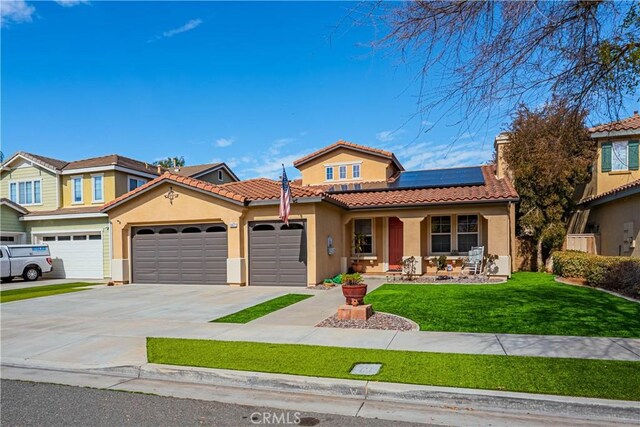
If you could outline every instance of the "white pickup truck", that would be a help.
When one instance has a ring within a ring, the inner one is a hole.
[[[0,245],[0,277],[3,282],[10,282],[15,277],[23,277],[25,281],[35,281],[43,274],[53,270],[49,249],[48,245]]]

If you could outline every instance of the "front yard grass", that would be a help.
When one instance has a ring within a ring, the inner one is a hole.
[[[623,337],[640,337],[640,304],[617,297],[595,289],[562,284],[555,281],[551,274],[519,272],[514,274],[508,282],[500,284],[472,285],[449,284],[441,285],[385,284],[366,296],[365,302],[373,305],[373,310],[401,315],[418,323],[421,331],[435,331],[491,333],[590,336]]]
[[[258,318],[266,315],[311,297],[313,295],[299,294],[288,294],[275,298],[226,316],[212,320],[209,322],[230,323],[247,323]]]
[[[150,363],[177,365],[334,378],[367,380],[425,385],[472,388],[627,400],[640,400],[640,362],[507,356],[436,353],[332,347],[290,344],[280,344],[165,338],[147,338],[147,356]],[[381,371],[375,376],[362,376],[349,374],[354,365],[363,362],[384,364]]]
[[[53,285],[48,285],[0,291],[0,303],[10,302],[15,301],[34,298],[67,293],[83,291],[88,289],[87,286],[92,286],[97,284],[95,283],[74,282],[76,283],[72,283]]]

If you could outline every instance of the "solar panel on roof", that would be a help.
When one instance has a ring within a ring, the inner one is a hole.
[[[482,168],[478,166],[467,167],[447,169],[443,169],[401,172],[400,176],[392,183],[388,184],[390,189],[401,189],[420,188],[443,187],[481,185],[485,184]]]

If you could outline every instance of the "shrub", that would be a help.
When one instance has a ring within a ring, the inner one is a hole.
[[[640,296],[640,259],[627,257],[611,257],[594,255],[576,251],[565,251],[553,253],[553,273],[559,276],[585,279],[588,285],[599,287],[620,292],[636,298]]]
[[[358,273],[354,273],[356,274],[346,274],[342,275],[342,284],[346,286],[354,286],[362,284],[363,280],[360,274]]]

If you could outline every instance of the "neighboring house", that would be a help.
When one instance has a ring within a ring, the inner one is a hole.
[[[591,137],[597,142],[597,159],[593,167],[593,178],[586,188],[578,210],[570,224],[566,247],[611,256],[627,256],[640,257],[640,170],[639,165],[640,115],[635,111],[633,116],[614,122],[590,128]]]
[[[340,141],[294,162],[303,178],[291,183],[293,200],[288,227],[278,219],[281,181],[260,178],[220,185],[215,185],[171,173],[167,173],[106,204],[102,211],[109,215],[113,238],[113,278],[115,282],[277,285],[300,285],[315,284],[346,270],[354,259],[352,244],[354,233],[362,233],[365,237],[363,258],[369,273],[382,273],[399,269],[403,259],[415,256],[418,275],[429,268],[428,258],[441,255],[454,259],[465,255],[471,246],[485,246],[485,252],[498,255],[498,275],[509,276],[514,252],[516,191],[504,172],[492,165],[424,171],[405,171],[393,153]]]
[[[109,221],[107,215],[101,211],[102,205],[152,180],[166,170],[155,166],[119,155],[111,155],[69,162],[19,151],[5,162],[0,171],[0,195],[1,199],[0,238],[5,243],[45,243],[49,245],[54,263],[54,272],[48,277],[89,278],[105,278],[111,276],[111,242]],[[238,180],[224,163],[185,167],[173,171],[176,173],[201,176],[219,184]]]

